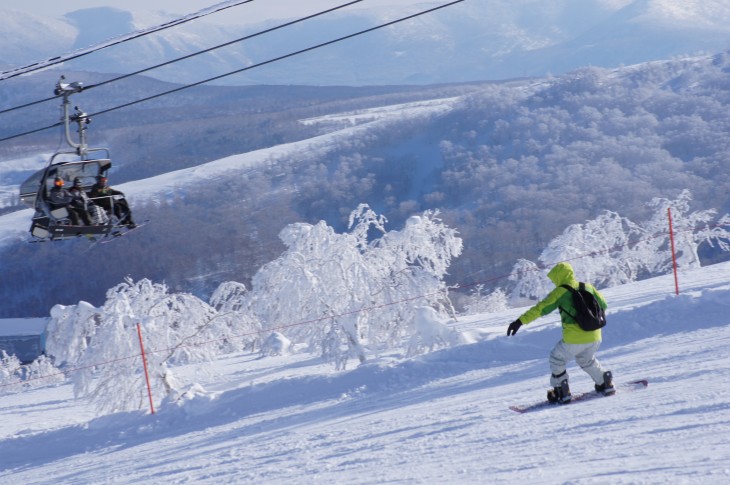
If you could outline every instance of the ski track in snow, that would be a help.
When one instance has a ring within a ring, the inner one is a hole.
[[[547,386],[547,354],[561,335],[555,321],[535,322],[508,339],[505,325],[523,309],[460,318],[457,328],[479,335],[479,342],[442,350],[411,359],[383,356],[353,369],[338,372],[307,354],[262,358],[255,355],[232,355],[215,362],[216,375],[197,379],[209,392],[180,404],[162,406],[154,416],[142,411],[96,417],[87,403],[73,400],[69,383],[2,396],[0,408],[0,483],[48,484],[71,483],[361,483],[728,483],[730,475],[730,412],[725,385],[730,368],[730,263],[725,263],[679,274],[682,295],[674,296],[673,276],[669,275],[606,290],[609,323],[599,357],[620,381],[648,378],[648,389],[520,415],[508,410],[509,405],[541,401]],[[569,368],[573,391],[591,390],[593,382],[573,364]],[[196,370],[189,366],[178,372],[193,379]]]

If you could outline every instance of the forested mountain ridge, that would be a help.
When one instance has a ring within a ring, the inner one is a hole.
[[[138,205],[135,211],[154,222],[136,235],[85,253],[82,241],[65,245],[18,245],[4,249],[5,279],[0,287],[5,316],[26,308],[37,308],[40,315],[46,314],[49,303],[75,303],[82,299],[98,304],[105,291],[127,275],[166,282],[171,288],[206,295],[222,281],[247,281],[262,264],[275,258],[283,249],[276,236],[289,222],[325,220],[343,230],[350,212],[362,201],[387,217],[391,228],[400,226],[407,217],[426,209],[438,209],[445,222],[460,232],[465,250],[450,268],[450,282],[468,283],[507,273],[518,258],[532,259],[568,225],[593,218],[606,209],[639,220],[649,212],[645,204],[655,197],[674,199],[684,188],[691,190],[696,208],[728,211],[730,99],[730,56],[723,54],[644,64],[613,70],[586,68],[558,77],[541,80],[433,88],[434,99],[457,96],[448,109],[417,117],[391,117],[387,124],[373,123],[353,139],[315,153],[304,163],[306,152],[301,151],[274,158],[244,173],[234,170],[212,183],[198,184],[189,179],[183,194]],[[332,122],[336,109],[317,119],[309,115],[305,128],[316,134],[343,128],[348,116],[339,115],[340,125]],[[84,267],[86,276],[70,284],[65,276],[72,274]],[[352,111],[343,103],[339,112]]]
[[[179,84],[166,83],[142,76],[135,76],[120,82],[102,85],[114,76],[88,72],[65,71],[64,75],[70,81],[82,83],[87,89],[72,99],[73,104],[89,114],[92,120],[88,137],[91,144],[110,148],[114,159],[116,183],[138,179],[204,163],[227,156],[311,137],[318,132],[298,120],[340,111],[366,108],[464,94],[474,90],[480,83],[433,86],[383,86],[361,87],[337,86],[318,87],[304,86],[199,86],[149,100],[98,116],[94,114],[164,92],[180,88]],[[50,97],[60,73],[45,71],[27,77],[13,78],[2,82],[0,93],[0,108],[10,108]],[[0,138],[52,125],[59,121],[61,99],[57,98],[19,110],[0,114]],[[61,129],[55,128],[0,143],[0,171],[9,172],[8,165],[19,166],[17,159],[52,152],[61,142],[59,137]]]
[[[396,225],[411,211],[436,208],[465,238],[465,251],[451,269],[456,281],[464,282],[465,275],[481,272],[502,274],[514,258],[536,253],[568,225],[592,218],[604,210],[613,210],[635,220],[648,216],[647,204],[654,197],[676,198],[684,187],[692,191],[697,208],[717,208],[722,214],[730,209],[730,199],[727,194],[729,166],[728,114],[730,81],[727,54],[720,55],[638,65],[615,70],[585,68],[560,77],[519,85],[491,85],[476,93],[465,96],[450,112],[413,129],[413,136],[396,137],[392,128],[378,138],[377,148],[360,151],[376,159],[385,158],[391,165],[388,185],[409,196],[395,200],[383,193],[378,200],[367,201],[383,210]]]

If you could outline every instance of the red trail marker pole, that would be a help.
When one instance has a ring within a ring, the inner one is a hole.
[[[144,371],[148,393],[151,414],[155,414],[155,410],[154,408],[152,394],[149,377],[147,363],[143,343],[142,337],[141,328],[139,323],[137,323],[137,328],[142,359],[143,363]]]
[[[675,285],[675,294],[679,296],[678,276],[677,267],[673,229],[671,213],[671,208],[668,208],[669,234],[670,238],[673,266]]]

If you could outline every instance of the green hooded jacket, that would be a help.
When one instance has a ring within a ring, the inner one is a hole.
[[[583,344],[601,341],[602,335],[600,329],[593,331],[584,331],[568,313],[575,315],[572,294],[560,285],[567,285],[577,289],[580,284],[575,278],[572,266],[566,262],[558,263],[548,274],[548,278],[557,286],[545,298],[526,311],[519,319],[522,323],[526,325],[540,317],[548,314],[560,307],[567,311],[560,311],[562,324],[563,342],[570,344]],[[604,297],[591,285],[585,282],[585,288],[595,295],[601,307],[605,310],[607,306]]]

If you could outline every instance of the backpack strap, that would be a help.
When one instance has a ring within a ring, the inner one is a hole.
[[[569,316],[573,319],[575,324],[578,324],[576,317],[570,313],[562,307],[559,306],[559,311],[564,313]],[[562,285],[559,286],[566,289],[574,296],[575,296],[575,294],[578,290],[566,284]],[[583,282],[579,282],[579,288],[581,289],[585,289],[585,285]]]
[[[578,290],[566,284],[561,285],[559,286],[568,290],[572,293],[574,293],[579,290],[584,290],[586,289],[585,284],[584,282],[579,282],[579,286]]]

